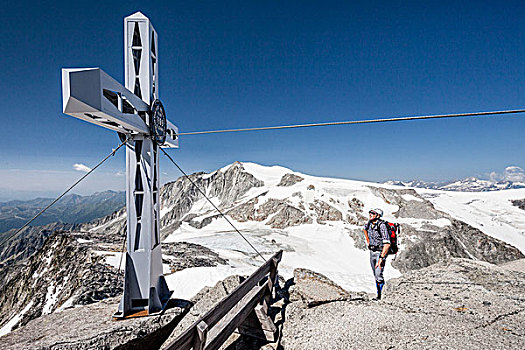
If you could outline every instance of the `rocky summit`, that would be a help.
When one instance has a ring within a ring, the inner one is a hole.
[[[402,277],[388,281],[381,301],[357,298],[342,300],[336,297],[327,303],[326,298],[327,292],[338,295],[340,287],[334,286],[327,290],[325,277],[314,281],[302,278],[296,279],[294,289],[290,288],[290,295],[284,307],[284,319],[280,345],[286,349],[486,349],[524,349],[525,342],[525,260],[520,260],[519,264],[505,265],[495,265],[468,259],[453,259],[447,263],[437,264],[408,273]],[[304,303],[302,292],[305,284],[318,283],[317,293],[308,292],[310,302]],[[316,299],[323,302],[311,303]]]
[[[180,324],[167,322],[176,332],[227,294],[240,279],[227,276],[251,274],[261,263],[254,251],[223,218],[192,183],[196,184],[265,257],[280,249],[285,251],[279,267],[282,279],[271,310],[283,334],[278,344],[260,344],[244,337],[230,338],[228,349],[239,349],[279,345],[287,349],[325,349],[372,348],[369,333],[377,334],[384,348],[438,348],[461,347],[485,348],[487,343],[521,349],[523,311],[523,271],[520,261],[525,258],[525,222],[523,218],[524,189],[469,193],[432,190],[310,176],[281,167],[237,162],[210,173],[195,173],[164,185],[161,190],[161,229],[164,273],[175,298],[188,299],[194,306]],[[45,333],[48,322],[58,322],[61,317],[85,317],[84,308],[96,308],[102,301],[108,307],[121,294],[126,212],[124,208],[87,223],[72,224],[52,223],[28,228],[0,250],[0,345],[13,344],[32,333]],[[382,207],[387,221],[401,223],[400,253],[387,259],[385,297],[380,303],[369,300],[374,287],[362,229],[368,217],[368,209]],[[111,348],[137,343],[132,336],[102,347]],[[140,337],[159,330],[144,324]],[[493,344],[482,332],[494,333]],[[73,346],[80,346],[82,338],[74,338]],[[51,336],[47,345],[59,341]],[[478,345],[473,341],[477,336],[481,339]]]

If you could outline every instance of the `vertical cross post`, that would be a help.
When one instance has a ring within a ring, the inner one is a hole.
[[[162,257],[160,241],[160,195],[159,166],[159,144],[143,133],[132,136],[126,147],[126,165],[127,245],[125,275],[124,292],[115,317],[125,317],[146,310],[148,315],[161,311],[171,296],[163,274]],[[149,106],[158,99],[157,48],[157,35],[149,19],[139,12],[124,19],[125,86]],[[139,112],[139,115],[150,128],[152,122],[149,114]]]

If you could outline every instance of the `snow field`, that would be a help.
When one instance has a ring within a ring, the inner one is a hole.
[[[517,189],[488,192],[458,192],[418,189],[415,190],[425,196],[438,210],[442,211],[459,220],[463,221],[480,230],[488,235],[506,242],[520,249],[522,253],[525,253],[525,211],[512,204],[511,200],[525,199],[525,189]]]
[[[286,279],[293,277],[293,270],[298,267],[310,269],[325,275],[347,290],[375,292],[375,285],[369,262],[369,253],[355,248],[353,240],[345,231],[345,226],[341,221],[323,225],[318,224],[302,225],[281,230],[261,229],[260,223],[233,223],[261,253],[267,259],[280,249],[284,249],[283,259],[279,265],[279,274]],[[184,241],[202,245],[214,250],[223,258],[228,259],[229,266],[191,268],[166,276],[168,285],[175,295],[188,295],[199,290],[205,286],[212,286],[229,275],[250,275],[261,265],[262,261],[254,256],[254,252],[244,240],[218,219],[204,229],[199,230],[183,225],[165,240],[167,242]],[[400,272],[393,268],[388,259],[385,277],[392,278],[400,276]]]

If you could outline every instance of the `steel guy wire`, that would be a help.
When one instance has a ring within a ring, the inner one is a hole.
[[[411,116],[391,118],[387,118],[363,120],[328,122],[305,124],[283,125],[279,126],[259,127],[248,128],[228,129],[219,130],[199,131],[178,133],[177,136],[186,135],[193,135],[232,132],[255,131],[283,129],[302,128],[311,127],[330,126],[355,124],[378,123],[388,122],[405,121],[431,119],[458,118],[461,117],[475,117],[499,115],[525,113],[525,109],[519,109],[517,110],[505,110],[497,111],[479,112],[450,114],[432,115],[418,116]]]
[[[84,175],[72,185],[64,192],[52,202],[47,206],[43,209],[31,219],[25,223],[22,227],[2,241],[0,244],[0,246],[4,245],[8,241],[19,234],[20,232],[35,220],[42,214],[63,197],[71,190],[101,165],[109,158],[115,154],[128,140],[127,137],[117,148],[113,149],[111,153],[110,153],[94,167],[88,172]]]
[[[178,169],[192,184],[207,200],[222,216],[233,228],[250,246],[263,260],[263,261],[267,261],[266,260],[261,254],[245,237],[233,224],[227,217],[206,195],[196,184],[184,171],[171,157],[164,149],[160,148],[162,151],[167,157]]]

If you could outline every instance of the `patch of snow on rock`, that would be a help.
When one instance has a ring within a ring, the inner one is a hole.
[[[9,333],[16,324],[21,320],[23,315],[32,307],[34,301],[30,301],[26,306],[20,313],[16,315],[7,323],[0,329],[0,337]]]

